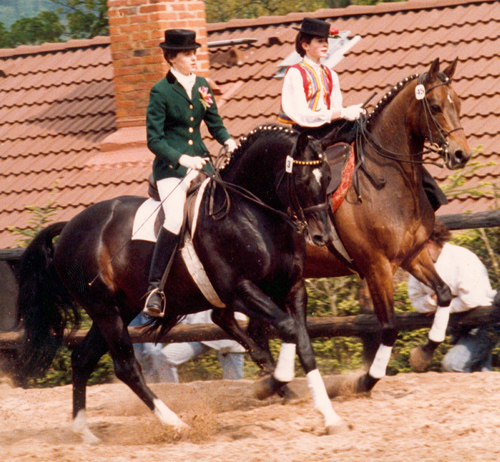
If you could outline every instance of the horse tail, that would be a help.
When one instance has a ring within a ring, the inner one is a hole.
[[[19,314],[24,332],[23,339],[17,366],[15,379],[19,385],[26,386],[30,378],[43,376],[51,364],[63,341],[64,333],[67,324],[71,324],[75,330],[80,324],[81,319],[79,310],[67,290],[63,285],[55,270],[53,263],[54,247],[53,238],[61,234],[66,222],[60,222],[47,227],[38,234],[22,254],[19,264],[19,285],[18,306]]]

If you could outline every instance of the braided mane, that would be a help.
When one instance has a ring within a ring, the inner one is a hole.
[[[407,77],[395,85],[378,101],[373,110],[368,116],[366,122],[368,126],[376,121],[378,116],[381,112],[402,90],[408,83],[418,78],[419,74],[414,74]]]
[[[265,139],[272,136],[273,140],[289,139],[298,134],[299,133],[291,128],[275,124],[267,124],[265,125],[261,125],[251,131],[248,135],[242,136],[239,140],[239,144],[236,150],[232,153],[230,162],[225,168],[231,167],[247,150],[256,140]]]

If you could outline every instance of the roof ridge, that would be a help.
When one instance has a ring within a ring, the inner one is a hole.
[[[110,46],[111,41],[109,36],[97,36],[90,39],[72,39],[66,42],[48,43],[40,45],[23,45],[10,49],[0,49],[0,59],[26,55],[38,55],[46,53],[50,53],[68,50],[76,48],[80,49],[83,48],[89,48],[99,46]]]
[[[258,18],[248,19],[233,19],[227,22],[211,23],[207,23],[207,30],[208,34],[216,32],[226,32],[230,29],[251,28],[256,28],[264,26],[277,25],[281,26],[287,23],[300,22],[304,17],[327,18],[336,18],[348,16],[371,15],[387,13],[393,13],[399,11],[405,11],[442,8],[474,3],[494,3],[498,0],[409,0],[402,2],[386,2],[373,5],[350,5],[344,8],[340,8],[320,9],[314,12],[295,12],[280,16],[262,16]]]

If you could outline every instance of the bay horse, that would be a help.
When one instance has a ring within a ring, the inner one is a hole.
[[[213,178],[217,185],[205,187],[192,244],[222,305],[215,308],[206,299],[191,277],[182,258],[176,254],[165,288],[167,306],[165,316],[157,321],[163,332],[168,331],[186,314],[213,308],[213,321],[226,329],[231,325],[235,338],[254,353],[252,340],[234,322],[234,312],[238,311],[275,327],[283,343],[275,374],[282,383],[292,380],[294,371],[289,365],[297,353],[308,379],[315,408],[322,413],[327,431],[343,429],[343,422],[333,409],[317,367],[305,324],[307,296],[302,275],[306,253],[305,234],[314,245],[324,246],[332,237],[327,188],[330,178],[330,171],[319,143],[310,137],[276,126],[263,126],[244,138],[225,169]],[[131,388],[156,415],[163,425],[178,433],[187,427],[146,385],[134,353],[127,326],[142,309],[147,288],[147,276],[153,249],[152,242],[131,240],[134,217],[145,198],[126,196],[94,204],[66,223],[55,223],[39,233],[25,251],[20,262],[19,305],[25,336],[17,377],[20,382],[44,373],[62,342],[65,327],[78,325],[78,305],[84,308],[93,323],[83,342],[71,354],[73,393],[73,430],[90,444],[99,439],[90,431],[85,414],[87,381],[102,355],[109,350],[113,360],[116,376]],[[268,359],[257,355],[252,358],[261,365]]]
[[[360,121],[355,150],[357,165],[352,182],[343,201],[333,215],[334,226],[344,249],[308,246],[304,278],[338,277],[357,273],[366,280],[381,329],[381,342],[370,368],[365,374],[355,378],[341,376],[328,388],[329,396],[334,397],[346,388],[359,393],[370,391],[385,374],[397,333],[394,310],[393,276],[400,266],[437,293],[438,306],[447,307],[451,300],[451,291],[439,276],[424,245],[431,233],[435,219],[434,211],[424,189],[422,179],[425,147],[427,142],[434,153],[438,153],[449,169],[462,168],[470,158],[472,153],[459,120],[461,105],[459,98],[451,86],[451,80],[456,68],[457,59],[440,73],[439,59],[435,59],[426,73],[409,76],[393,87],[378,103],[371,114]],[[262,349],[267,349],[266,327],[255,320],[250,320],[249,331]],[[428,362],[439,343],[435,338],[413,352]],[[436,317],[432,328],[440,329],[444,338],[447,320]],[[321,140],[324,149],[333,141],[328,136]]]

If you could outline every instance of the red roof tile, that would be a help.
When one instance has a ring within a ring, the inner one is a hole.
[[[0,157],[3,161],[0,176],[0,248],[16,247],[17,238],[7,227],[27,228],[31,217],[26,207],[32,205],[43,206],[53,199],[59,207],[54,220],[67,220],[94,202],[126,194],[146,194],[150,163],[145,157],[132,162],[125,154],[121,160],[100,151],[98,143],[116,130],[113,77],[109,37],[98,37],[90,40],[74,40],[64,43],[19,47],[13,50],[0,50]],[[413,73],[425,71],[435,57],[449,63],[456,57],[460,59],[453,85],[462,99],[462,121],[472,147],[483,147],[474,161],[493,164],[477,169],[466,169],[467,185],[473,187],[483,182],[497,183],[500,176],[500,113],[498,80],[500,76],[500,9],[496,0],[411,0],[404,2],[321,10],[307,15],[323,18],[362,38],[335,67],[339,75],[346,105],[365,100],[375,89],[378,93],[375,102],[394,84]],[[257,39],[253,44],[236,45],[242,65],[224,64],[220,51],[230,50],[229,46],[209,49],[220,58],[212,65],[211,76],[224,93],[217,97],[221,113],[231,134],[237,138],[260,124],[276,121],[282,82],[275,77],[279,63],[293,51],[296,31],[290,26],[299,24],[306,14],[294,13],[281,17],[265,17],[252,20],[232,20],[227,23],[207,25],[209,42],[247,38]],[[493,194],[480,198],[464,192],[440,210],[442,214],[485,211],[494,206]],[[453,172],[431,166],[431,171],[442,184]],[[208,147],[216,154],[219,146],[208,140]]]

